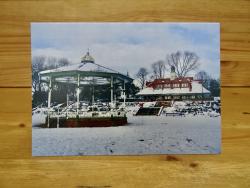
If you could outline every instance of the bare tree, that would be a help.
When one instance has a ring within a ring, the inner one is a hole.
[[[136,75],[136,76],[139,80],[141,90],[142,88],[143,90],[146,80],[146,78],[148,74],[148,72],[146,68],[140,68]]]
[[[152,64],[152,67],[151,65],[153,72],[153,77],[157,79],[160,78],[164,78],[165,70],[166,72],[166,67],[164,61],[160,60],[161,61],[158,61]]]
[[[59,58],[57,62],[58,62],[58,66],[60,67],[69,65],[70,63],[70,61],[66,58]]]
[[[46,58],[45,56],[34,56],[32,59],[32,68],[34,71],[38,71],[43,69]]]
[[[195,75],[195,79],[200,80],[200,81],[205,83],[205,82],[209,81],[210,77],[206,71],[200,71]]]
[[[38,73],[44,69],[46,57],[44,56],[34,56],[32,59],[32,91],[33,93],[39,90],[40,92],[40,88],[39,77]]]
[[[58,67],[57,61],[58,61],[56,57],[50,56],[47,58],[47,64],[46,69],[53,69]]]
[[[44,56],[34,56],[32,59],[32,89],[33,93],[37,91],[41,91],[41,84],[39,81],[39,76],[38,74],[39,72],[44,70],[57,68],[63,66],[69,65],[70,63],[68,59],[66,58],[58,58],[51,56],[48,57]]]
[[[199,62],[198,64],[199,57],[195,54],[197,53],[186,51],[183,53],[179,51],[175,52],[177,53],[172,53],[169,55],[167,55],[167,63],[170,67],[173,66],[175,67],[175,69],[177,77],[185,77],[189,72],[198,68],[199,66]]]
[[[51,56],[48,57],[44,56],[34,56],[32,59],[32,94],[33,106],[39,105],[45,102],[44,98],[46,98],[46,88],[48,88],[48,83],[43,82],[40,80],[39,73],[40,72],[44,70],[52,69],[56,68],[70,64],[70,62],[65,58],[59,58]],[[53,85],[56,87],[54,95],[58,96],[54,98],[56,98],[60,101],[62,101],[64,96],[65,91],[67,92],[67,89],[65,90],[65,85],[63,84],[55,84],[57,85]]]
[[[201,82],[202,92],[202,102],[204,97],[203,94],[203,87],[207,88],[208,90],[209,86],[210,80],[211,79],[207,72],[203,71],[198,72],[195,76],[195,79],[199,80]]]

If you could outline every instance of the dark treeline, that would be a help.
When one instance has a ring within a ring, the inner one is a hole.
[[[71,63],[68,59],[63,57],[59,58],[51,56],[34,56],[32,59],[32,106],[34,107],[38,105],[43,104],[45,105],[47,102],[48,93],[46,88],[48,88],[47,84],[39,81],[39,72],[46,70],[53,69],[64,66],[68,65]],[[59,85],[55,87],[58,87],[57,92],[53,93],[52,96],[54,98],[58,98],[60,101],[65,91],[65,87],[61,85]],[[60,94],[58,93],[62,93],[62,95]]]
[[[194,78],[201,81],[202,85],[211,92],[211,96],[220,96],[220,79],[216,79],[212,77],[205,71],[199,71],[195,76]]]

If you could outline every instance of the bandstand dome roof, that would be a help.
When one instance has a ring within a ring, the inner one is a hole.
[[[81,63],[73,64],[66,66],[61,67],[54,69],[42,71],[39,73],[41,81],[48,81],[49,76],[50,77],[54,78],[58,82],[65,82],[76,83],[76,79],[78,75],[81,77],[81,84],[89,84],[85,81],[90,81],[94,79],[97,84],[103,84],[108,83],[108,79],[112,77],[117,80],[120,81],[131,82],[134,80],[133,79],[117,71],[99,64],[95,63],[95,61],[93,57],[87,51],[86,55],[81,58]]]

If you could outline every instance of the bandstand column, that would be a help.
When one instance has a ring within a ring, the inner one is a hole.
[[[80,87],[79,89],[80,85],[80,76],[78,73],[77,80],[77,115],[79,115],[79,101]]]
[[[123,85],[124,83],[123,92],[123,98],[124,100],[123,99],[124,106],[125,108],[126,97],[125,88],[126,90],[125,85],[125,79],[124,81]]]
[[[204,99],[203,90],[203,84],[201,82],[202,92],[202,104]]]
[[[50,114],[51,100],[52,86],[52,79],[50,75],[49,81],[49,85],[48,100],[48,117],[47,126],[49,129],[49,124]]]
[[[113,76],[111,76],[111,105],[113,105]]]
[[[92,105],[93,105],[95,101],[95,96],[94,98],[95,94],[95,89],[93,85],[92,90]]]
[[[91,104],[93,105],[95,101],[95,81],[96,81],[93,77],[92,81],[92,85],[91,83],[92,89],[91,95],[92,93],[91,98]]]
[[[68,113],[69,99],[68,91],[67,89],[66,101],[67,105],[66,112],[66,117],[68,117]]]

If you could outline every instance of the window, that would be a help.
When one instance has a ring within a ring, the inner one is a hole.
[[[161,85],[157,85],[156,88],[157,89],[162,89],[162,86]]]
[[[186,83],[182,83],[182,87],[188,87],[188,84]]]
[[[175,84],[173,85],[175,88],[179,87],[179,84]]]
[[[170,84],[165,84],[165,88],[169,88],[170,86]]]

